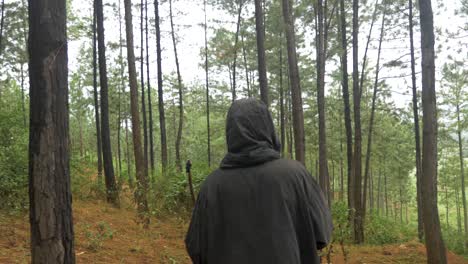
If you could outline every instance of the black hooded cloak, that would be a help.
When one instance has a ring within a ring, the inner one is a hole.
[[[280,159],[280,145],[275,132],[271,116],[266,106],[259,101],[252,99],[242,99],[233,103],[227,115],[226,130],[228,152],[222,162],[219,169],[210,174],[202,185],[193,213],[189,229],[185,240],[188,252],[194,264],[310,264],[319,263],[318,250],[329,244],[332,228],[332,220],[326,201],[318,185],[301,163],[290,160]]]

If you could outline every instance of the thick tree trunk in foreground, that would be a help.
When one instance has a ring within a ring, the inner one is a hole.
[[[29,0],[29,66],[30,88],[30,126],[29,149],[29,188],[31,247],[31,263],[70,264],[75,263],[73,222],[72,211],[72,201],[70,183],[69,152],[69,123],[68,100],[68,69],[66,23],[66,0]]]
[[[155,24],[156,28],[157,60],[158,85],[158,104],[160,124],[161,151],[161,159],[162,171],[163,175],[166,175],[167,161],[168,158],[167,153],[166,123],[164,106],[163,85],[162,66],[161,43],[160,19],[159,14],[159,4],[158,0],[154,0],[155,12]]]
[[[140,219],[146,227],[149,224],[147,196],[148,186],[148,174],[144,162],[143,152],[141,142],[140,122],[138,102],[138,92],[137,77],[135,63],[135,59],[133,37],[133,31],[131,7],[131,0],[124,0],[125,12],[126,33],[127,51],[128,67],[130,87],[130,101],[133,143],[134,148],[135,164],[136,172],[137,188],[135,192],[135,196],[137,204],[137,208]]]
[[[182,171],[182,167],[180,153],[180,148],[182,136],[183,122],[184,115],[183,104],[183,85],[180,70],[176,39],[173,19],[172,4],[172,0],[169,0],[170,8],[170,15],[171,33],[173,45],[176,67],[178,85],[179,103],[179,120],[177,134],[175,148],[176,146],[176,165],[179,172]]]
[[[409,19],[410,47],[411,61],[412,83],[412,93],[413,111],[414,125],[415,147],[416,176],[417,194],[418,227],[418,237],[420,242],[422,242],[424,233],[423,229],[421,191],[421,175],[422,171],[421,164],[421,154],[420,137],[419,116],[418,106],[417,91],[416,80],[415,61],[414,48],[413,27],[413,0],[409,0]]]
[[[430,0],[419,0],[420,12],[421,38],[422,72],[422,95],[423,117],[422,179],[421,177],[421,184],[423,212],[424,233],[425,235],[428,263],[439,264],[447,263],[446,255],[446,251],[442,237],[437,202],[437,132],[438,128],[437,121],[437,111],[435,85],[435,64],[433,16],[431,2]]]
[[[98,172],[97,177],[99,186],[102,184],[102,155],[101,132],[100,118],[99,109],[98,95],[97,86],[97,43],[96,20],[96,14],[95,5],[94,5],[93,28],[93,94],[94,98],[95,118],[96,127],[97,149],[97,154],[98,162],[97,160]]]
[[[354,126],[355,130],[354,141],[354,160],[353,164],[354,174],[353,172],[354,180],[354,200],[355,204],[354,225],[354,242],[358,244],[362,243],[364,241],[363,218],[362,184],[362,168],[361,156],[362,148],[361,144],[362,139],[361,130],[361,99],[359,83],[358,54],[358,44],[359,22],[358,20],[359,16],[359,0],[353,0],[353,50],[353,88]]]
[[[344,104],[344,114],[345,128],[346,138],[347,160],[347,168],[348,190],[347,188],[348,196],[348,207],[350,214],[351,225],[354,218],[354,211],[355,207],[354,202],[354,196],[352,195],[354,188],[354,179],[352,176],[352,170],[353,152],[352,145],[353,141],[352,136],[351,115],[350,104],[349,86],[347,54],[347,46],[346,21],[346,17],[344,0],[340,0],[340,18],[341,48],[341,60],[342,82],[342,93]]]
[[[305,146],[304,123],[301,88],[300,85],[299,71],[298,67],[296,49],[295,32],[290,0],[282,0],[283,15],[284,19],[287,44],[288,56],[289,71],[292,100],[292,110],[294,134],[295,156],[296,160],[305,165]]]
[[[112,156],[110,135],[109,116],[108,93],[108,85],[105,48],[104,31],[104,26],[103,5],[102,0],[96,0],[97,35],[98,48],[99,70],[100,83],[101,115],[101,133],[102,147],[104,166],[105,186],[106,184],[107,201],[117,206],[119,206],[118,192],[114,172]]]
[[[259,82],[261,99],[268,107],[269,105],[268,84],[267,77],[265,49],[264,43],[265,41],[265,32],[263,10],[261,0],[254,0],[255,4],[255,14],[256,30],[257,42],[258,64]]]

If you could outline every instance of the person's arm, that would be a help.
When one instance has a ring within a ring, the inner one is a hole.
[[[205,248],[204,240],[206,229],[205,214],[206,216],[206,200],[201,192],[197,199],[193,212],[191,220],[185,241],[187,251],[189,255],[192,260],[193,264],[203,264],[202,259],[202,248]]]

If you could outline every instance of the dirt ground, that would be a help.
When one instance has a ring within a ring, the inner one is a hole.
[[[141,264],[148,263],[181,264],[190,263],[183,242],[188,223],[183,219],[174,217],[160,218],[153,218],[149,229],[144,229],[137,224],[135,210],[129,206],[118,209],[112,207],[101,201],[75,201],[74,205],[75,245],[77,263],[136,263]],[[403,244],[376,246],[361,246],[357,247],[346,245],[345,248],[349,253],[347,262],[345,262],[340,245],[333,245],[332,263],[348,263],[352,264],[377,263],[425,263],[425,247],[416,241]],[[0,264],[29,263],[29,231],[28,216],[4,216],[0,211]],[[468,260],[448,252],[449,263],[454,264],[468,263]]]

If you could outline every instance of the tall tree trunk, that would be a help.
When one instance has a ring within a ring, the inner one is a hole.
[[[207,130],[207,152],[208,166],[211,167],[211,143],[210,122],[210,102],[209,97],[210,99],[209,90],[209,74],[208,53],[207,28],[207,19],[206,4],[207,6],[206,0],[204,0],[204,17],[205,21],[204,25],[204,29],[205,51],[205,68],[206,100],[206,108]]]
[[[154,0],[155,12],[156,37],[157,51],[157,62],[158,84],[158,104],[160,124],[161,153],[161,158],[162,172],[164,176],[166,175],[167,161],[168,157],[167,152],[166,124],[165,115],[164,103],[163,88],[162,63],[161,46],[161,36],[160,25],[159,8],[159,4],[158,0]]]
[[[423,212],[424,234],[425,234],[428,263],[436,263],[440,264],[447,263],[445,248],[441,233],[437,202],[437,113],[435,86],[435,64],[433,15],[432,11],[431,0],[419,0],[420,11],[422,70],[422,89],[423,123],[422,174],[421,184]]]
[[[279,91],[280,121],[280,130],[281,150],[281,156],[285,158],[285,119],[284,98],[283,73],[283,40],[282,31],[280,31],[279,40],[280,45],[279,52]]]
[[[255,4],[255,14],[257,45],[259,82],[261,99],[268,107],[269,105],[268,84],[267,77],[266,60],[264,43],[265,41],[265,32],[263,10],[262,4],[261,0],[254,0]],[[294,28],[293,24],[288,25],[286,30],[291,32],[287,33],[287,38],[290,39],[288,42],[293,42],[294,44],[291,43],[287,46],[295,45]],[[290,11],[289,14],[284,15],[286,24],[286,15],[289,16],[288,20],[292,22],[293,21],[292,16]],[[285,12],[284,7],[286,1],[283,0],[283,12]],[[290,50],[294,53],[295,58],[295,46],[294,47],[294,51]],[[297,78],[299,83],[299,76],[297,72]],[[293,54],[289,54],[292,56]],[[302,109],[302,103],[301,106]]]
[[[359,22],[358,20],[359,16],[359,0],[353,0],[353,74],[353,87],[354,127],[355,131],[354,140],[354,160],[353,164],[354,174],[354,200],[355,204],[354,227],[354,242],[358,244],[362,243],[364,241],[363,222],[363,213],[362,188],[361,150],[362,152],[361,145],[362,138],[361,131],[361,100],[359,82],[358,55],[358,44]]]
[[[100,87],[101,111],[101,133],[102,147],[104,166],[105,186],[106,184],[107,201],[119,207],[119,200],[117,187],[114,174],[110,135],[109,116],[108,93],[108,85],[105,48],[104,31],[104,21],[102,0],[95,0],[96,7],[97,29],[98,54],[99,66]]]
[[[75,264],[73,221],[71,203],[72,203],[69,158],[69,123],[68,100],[68,74],[66,12],[66,0],[29,0],[29,46],[30,113],[29,158],[29,199],[31,243],[31,263],[50,263]]]
[[[146,109],[145,90],[145,86],[144,73],[145,69],[144,58],[145,55],[144,50],[144,7],[143,9],[144,4],[144,0],[141,0],[140,5],[140,72],[141,94],[142,94],[141,101],[142,108],[143,130],[143,148],[144,166],[148,172],[148,131],[147,124]]]
[[[180,71],[178,55],[177,50],[177,43],[176,39],[173,19],[172,6],[172,0],[169,0],[170,10],[171,35],[172,37],[173,47],[175,59],[177,76],[178,85],[179,103],[179,120],[177,134],[175,147],[176,149],[176,165],[180,173],[182,170],[182,166],[180,154],[180,148],[182,136],[183,122],[184,115],[183,104],[183,86],[182,79]]]
[[[375,76],[373,90],[371,110],[367,140],[367,148],[366,153],[365,168],[363,194],[362,202],[363,208],[362,212],[363,214],[363,222],[365,222],[366,208],[366,197],[367,187],[370,171],[370,163],[372,151],[372,144],[373,128],[374,124],[376,103],[378,88],[380,68],[381,51],[382,47],[382,43],[384,36],[385,30],[384,32],[385,25],[386,11],[385,0],[382,4],[383,11],[382,18],[380,35],[379,42]]]
[[[387,175],[384,171],[384,194],[385,210],[385,216],[388,217],[388,201],[387,184]]]
[[[325,52],[326,54],[324,31],[324,24],[326,19],[324,13],[328,12],[324,9],[323,0],[318,0],[317,7],[317,17],[316,21],[317,29],[316,41],[317,69],[317,101],[319,121],[319,179],[320,185],[323,192],[328,199],[329,206],[331,206],[331,197],[328,191],[330,188],[330,181],[329,177],[327,156],[326,135],[325,100]],[[325,1],[326,6],[326,0]]]
[[[245,71],[246,84],[247,94],[250,99],[252,96],[250,80],[249,75],[249,71],[248,67],[246,51],[244,39],[244,35],[241,30],[241,39],[242,45],[243,59]]]
[[[151,91],[149,63],[149,49],[148,34],[149,30],[148,23],[148,7],[147,0],[145,0],[145,27],[146,49],[146,67],[147,81],[148,103],[148,112],[149,114],[148,119],[149,129],[148,127],[149,133],[149,148],[150,164],[152,178],[155,168],[154,150],[153,133],[153,111],[152,106]]]
[[[460,169],[461,185],[462,193],[463,215],[464,221],[465,241],[464,246],[465,252],[468,245],[468,223],[467,210],[466,199],[465,186],[464,163],[463,151],[462,130],[462,121],[460,117],[460,103],[457,103],[456,107],[457,115],[457,125],[458,145],[459,149]],[[461,99],[460,101],[464,99],[459,98]]]
[[[417,94],[416,77],[415,64],[413,28],[413,0],[409,0],[409,22],[410,44],[411,63],[412,81],[412,96],[413,110],[414,126],[415,148],[416,175],[416,186],[417,184],[416,193],[417,202],[418,224],[418,238],[421,243],[424,235],[422,211],[422,207],[421,182],[421,175],[422,171],[421,164],[421,158],[420,135],[419,118],[418,103]]]
[[[238,14],[236,26],[235,40],[234,47],[234,51],[232,77],[232,99],[233,103],[237,98],[236,89],[236,81],[237,57],[238,43],[240,31],[241,19],[242,10],[244,2],[244,0],[238,0]]]
[[[130,101],[132,128],[132,132],[136,173],[137,187],[135,194],[137,205],[138,214],[144,226],[148,226],[149,222],[147,197],[148,185],[148,176],[147,167],[145,167],[142,147],[141,143],[140,120],[138,102],[138,89],[134,49],[133,36],[132,11],[131,0],[124,0],[125,12],[126,33],[127,53],[128,66],[130,89]]]
[[[354,212],[355,208],[354,197],[352,194],[354,189],[354,179],[352,176],[352,170],[353,152],[352,145],[353,141],[352,136],[351,115],[350,104],[348,72],[347,48],[346,19],[345,7],[344,0],[340,0],[340,20],[341,46],[342,50],[341,59],[342,85],[342,93],[344,105],[344,112],[345,130],[346,136],[347,158],[347,168],[348,190],[347,188],[348,196],[348,207],[350,214],[349,220],[350,219],[352,224],[354,217]]]
[[[97,149],[97,163],[98,175],[97,173],[98,184],[101,185],[102,183],[102,155],[101,132],[100,117],[99,108],[99,104],[97,86],[97,48],[96,15],[96,9],[94,4],[93,25],[93,82],[93,92],[94,98],[95,120],[96,127]]]
[[[296,160],[305,165],[305,146],[304,123],[302,100],[302,94],[300,84],[299,72],[297,60],[296,47],[295,32],[292,11],[292,5],[290,0],[282,0],[283,15],[284,19],[288,54],[289,73],[292,99],[292,110],[294,134],[295,156]]]

